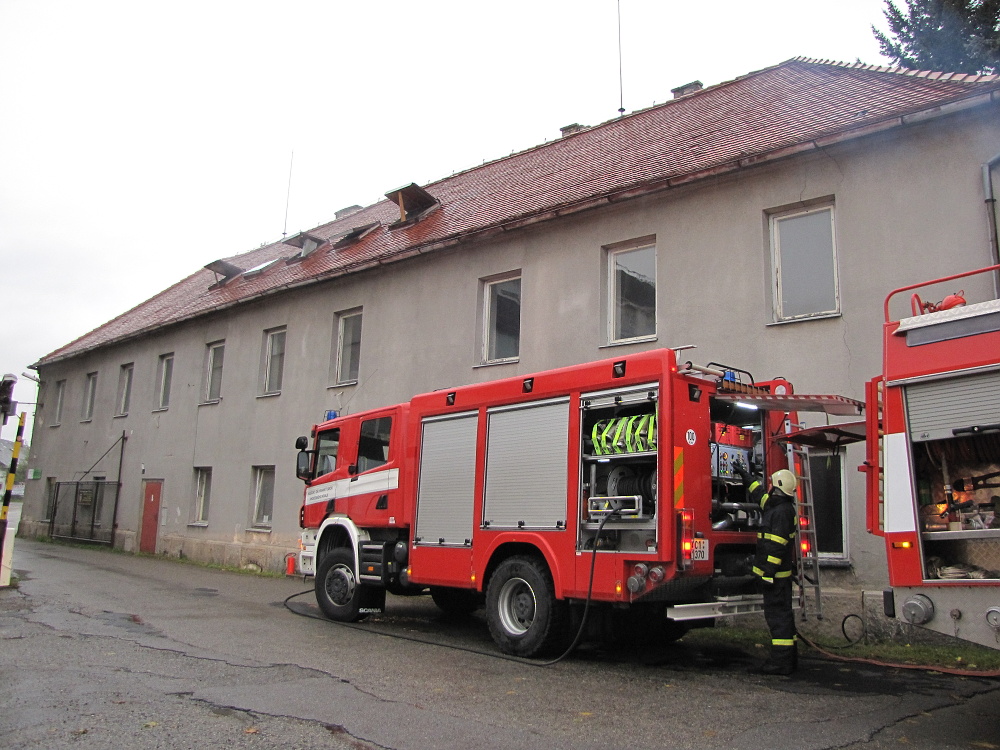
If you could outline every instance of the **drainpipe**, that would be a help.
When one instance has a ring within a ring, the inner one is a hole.
[[[1000,152],[982,166],[983,188],[986,207],[991,255],[990,265],[1000,264],[1000,239],[998,235],[996,208],[996,198],[994,194],[992,179],[992,169],[1000,160]],[[1000,279],[997,272],[993,272],[995,297],[1000,298]]]

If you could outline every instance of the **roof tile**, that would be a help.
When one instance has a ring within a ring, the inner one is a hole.
[[[425,187],[442,205],[418,222],[390,230],[387,226],[398,219],[398,208],[387,199],[308,232],[323,239],[338,238],[353,228],[377,221],[382,225],[347,247],[335,249],[328,245],[297,262],[272,265],[250,279],[239,275],[219,287],[212,272],[202,269],[105,324],[42,358],[40,366],[301,284],[313,283],[433,248],[599,203],[681,184],[810,148],[818,141],[853,136],[900,124],[903,116],[1000,89],[1000,75],[960,75],[798,58],[640,111],[447,177]],[[298,249],[279,242],[227,259],[244,268],[252,268],[270,259],[295,255]]]

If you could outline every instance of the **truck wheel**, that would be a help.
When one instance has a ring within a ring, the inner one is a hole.
[[[445,614],[453,616],[464,616],[470,614],[483,605],[483,598],[477,591],[445,587],[432,587],[430,591],[431,597],[434,602]]]
[[[358,583],[354,569],[354,555],[349,548],[339,547],[330,551],[320,562],[315,579],[315,588],[317,603],[325,615],[333,620],[343,622],[354,622],[364,617],[359,613],[362,603],[362,594],[364,587]]]
[[[487,594],[487,618],[490,631],[495,642],[504,653],[525,657],[542,655],[555,649],[565,640],[567,604],[556,599],[551,575],[545,562],[535,557],[514,556],[502,562],[490,579]]]

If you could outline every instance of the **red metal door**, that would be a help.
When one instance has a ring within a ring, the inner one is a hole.
[[[155,554],[156,550],[157,530],[159,519],[162,485],[162,480],[143,480],[143,505],[140,544],[140,552]]]

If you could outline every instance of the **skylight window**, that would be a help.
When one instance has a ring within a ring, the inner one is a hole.
[[[266,261],[250,269],[246,270],[243,274],[244,278],[250,278],[260,274],[267,268],[277,262],[280,258],[274,258]]]
[[[300,248],[299,258],[303,258],[307,257],[320,247],[326,244],[328,240],[322,237],[305,232],[302,232],[284,241],[285,244]]]
[[[438,200],[423,188],[412,182],[407,186],[385,193],[386,197],[396,203],[399,209],[400,219],[388,227],[392,229],[418,221],[440,205]]]

